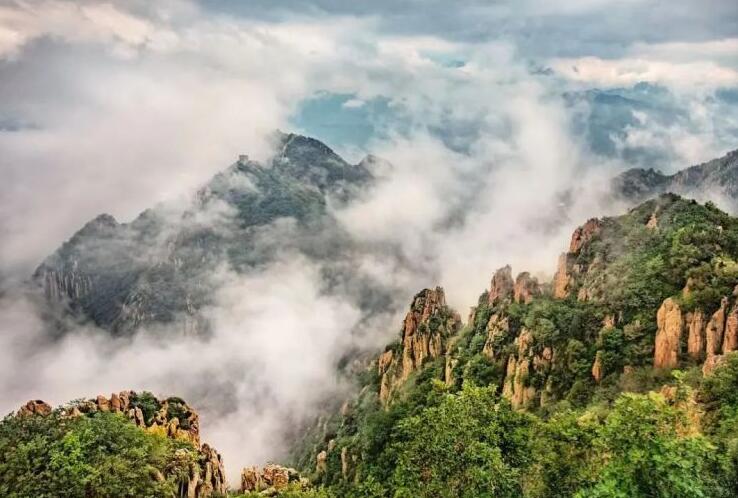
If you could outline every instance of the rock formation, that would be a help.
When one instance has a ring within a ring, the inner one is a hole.
[[[595,382],[599,383],[602,379],[603,375],[602,354],[602,351],[597,351],[592,367],[591,372]]]
[[[273,496],[286,489],[292,484],[296,484],[299,488],[304,490],[309,488],[309,482],[304,478],[294,469],[270,463],[265,466],[261,469],[255,466],[243,468],[241,475],[241,486],[240,491],[243,493],[250,493],[254,492],[262,494],[265,496]]]
[[[533,277],[527,272],[522,272],[517,277],[515,281],[513,293],[513,298],[516,303],[522,303],[529,304],[533,299],[541,294],[541,290],[537,279]]]
[[[735,351],[738,349],[738,302],[733,307],[729,315],[727,316],[726,321],[723,342],[723,353]]]
[[[679,306],[674,299],[669,298],[664,301],[657,314],[657,321],[658,329],[655,341],[654,368],[674,368],[678,365],[679,351],[681,337],[684,327],[684,322],[681,310]]]
[[[586,268],[581,268],[576,264],[576,260],[583,247],[593,240],[595,236],[599,234],[602,228],[602,221],[594,218],[589,220],[583,225],[577,228],[572,235],[568,252],[560,255],[553,283],[554,297],[558,299],[564,299],[570,295],[576,283],[576,275],[580,274],[585,272]],[[587,293],[586,289],[580,289],[578,296],[578,300],[585,300],[589,297]]]
[[[157,433],[172,438],[182,439],[190,442],[197,453],[196,461],[191,463],[187,477],[180,484],[180,489],[186,490],[186,498],[206,498],[215,494],[222,495],[227,491],[227,486],[222,458],[216,450],[207,444],[200,444],[199,427],[199,418],[196,412],[181,399],[172,397],[165,400],[159,400],[147,393],[139,394],[133,391],[123,391],[119,393],[113,393],[110,398],[100,395],[93,399],[80,400],[65,408],[65,416],[76,417],[91,415],[97,412],[110,412],[119,413],[129,418],[132,423],[146,431]],[[52,411],[51,407],[40,399],[27,402],[18,412],[19,416],[40,415],[49,415]],[[147,420],[142,408],[145,399],[146,408],[159,407]],[[192,460],[188,457],[186,449],[179,449],[183,461]]]
[[[535,401],[537,394],[536,387],[531,384],[530,377],[532,371],[545,376],[549,369],[554,358],[553,350],[549,347],[545,347],[540,354],[534,355],[532,350],[533,336],[529,330],[523,328],[515,341],[517,349],[516,353],[510,356],[507,361],[506,377],[503,386],[503,396],[509,399],[514,408],[527,408]]]
[[[497,270],[493,276],[488,297],[488,302],[490,305],[494,305],[509,299],[512,297],[515,286],[515,283],[512,278],[512,272],[511,267],[508,265]]]
[[[404,319],[401,334],[401,350],[389,350],[382,354],[377,361],[378,374],[380,378],[380,399],[384,404],[388,401],[394,388],[407,380],[412,373],[421,367],[426,360],[438,358],[446,354],[448,340],[460,327],[461,321],[458,314],[451,312],[446,305],[443,288],[437,287],[433,289],[425,289],[415,296],[409,311]]]
[[[692,360],[699,361],[703,359],[705,348],[705,316],[703,310],[697,310],[687,315],[686,322],[688,331],[687,350],[689,356]]]
[[[52,411],[52,407],[43,401],[41,400],[30,400],[18,410],[17,414],[20,416],[43,415],[49,415]]]
[[[488,334],[487,339],[483,348],[483,352],[489,359],[495,359],[495,344],[498,338],[508,334],[509,330],[509,320],[502,312],[491,315],[487,327]]]
[[[720,353],[720,349],[723,343],[723,336],[725,328],[726,314],[727,313],[728,299],[724,298],[721,303],[720,307],[712,316],[706,328],[706,357],[708,358]]]

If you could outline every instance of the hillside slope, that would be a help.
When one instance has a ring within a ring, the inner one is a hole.
[[[295,464],[337,496],[735,496],[738,431],[737,403],[730,391],[738,387],[738,262],[738,220],[709,205],[704,205],[667,193],[618,217],[590,220],[575,231],[552,283],[540,283],[524,271],[514,279],[510,266],[498,270],[462,328],[458,314],[447,308],[442,288],[424,290],[415,297],[401,329],[400,340],[389,346],[358,379],[360,396],[346,402],[340,413],[326,414],[295,448]]]

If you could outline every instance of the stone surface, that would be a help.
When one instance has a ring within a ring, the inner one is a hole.
[[[394,389],[406,381],[413,372],[421,368],[425,361],[442,357],[447,353],[448,342],[461,325],[461,318],[446,306],[445,295],[442,288],[437,287],[433,289],[425,289],[416,295],[404,320],[401,332],[401,352],[387,351],[378,358],[377,365],[380,384],[379,396],[382,403],[387,404]]]
[[[729,315],[727,316],[724,334],[723,347],[723,354],[738,350],[738,302],[732,309]]]
[[[594,378],[595,382],[599,383],[602,379],[603,375],[603,371],[602,360],[601,355],[602,355],[601,351],[597,351],[593,365],[591,371],[592,377]]]
[[[719,309],[714,313],[707,325],[706,330],[706,357],[709,358],[720,353],[723,345],[723,336],[725,328],[726,318],[728,303],[728,299],[724,298]]]
[[[681,310],[679,306],[674,299],[668,298],[662,304],[657,314],[657,320],[658,330],[656,335],[654,357],[654,368],[675,368],[678,364],[680,342],[684,327],[684,321]]]
[[[503,302],[512,298],[515,285],[513,280],[511,267],[508,265],[497,270],[493,276],[488,297],[488,304],[493,305]]]
[[[541,294],[540,286],[537,279],[533,277],[527,272],[522,272],[516,278],[513,291],[513,298],[516,303],[530,303],[533,299]]]
[[[687,314],[686,323],[688,331],[687,350],[688,355],[692,360],[699,361],[703,359],[705,350],[705,330],[706,326],[705,319],[705,313],[701,310],[695,310],[694,312]]]
[[[52,411],[52,407],[43,401],[41,400],[33,400],[29,401],[19,409],[17,413],[19,416],[23,416],[40,415],[44,416],[50,414]]]

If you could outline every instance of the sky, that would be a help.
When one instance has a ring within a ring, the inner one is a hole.
[[[377,0],[128,1],[0,0],[0,296],[31,274],[38,264],[91,218],[107,212],[123,223],[159,202],[179,203],[242,154],[264,161],[271,153],[268,137],[276,128],[317,137],[354,164],[370,152],[391,163],[370,195],[334,213],[340,226],[362,244],[395,246],[408,266],[367,256],[356,269],[394,289],[401,309],[422,286],[445,285],[449,301],[463,313],[488,284],[493,270],[506,264],[548,278],[572,228],[590,217],[619,209],[601,204],[601,185],[628,167],[653,167],[669,173],[738,148],[738,4],[730,0],[621,0],[505,1]],[[287,253],[284,259],[253,275],[226,273],[212,313],[218,340],[205,345],[159,343],[149,330],[130,344],[111,343],[86,326],[60,344],[39,348],[41,326],[30,305],[15,295],[0,300],[0,408],[8,411],[26,398],[42,397],[54,402],[134,387],[184,395],[206,413],[214,401],[201,379],[232,388],[230,413],[203,423],[204,435],[238,465],[260,463],[283,453],[279,433],[284,413],[309,414],[327,393],[344,390],[329,368],[351,344],[345,333],[362,321],[355,302],[322,292],[315,263]],[[375,347],[396,332],[396,315],[380,325]],[[555,210],[564,191],[573,196],[566,212]],[[256,392],[269,392],[269,402],[260,407]],[[36,372],[20,380],[13,372]],[[77,369],[58,374],[71,361]],[[260,365],[258,376],[244,366]],[[554,230],[550,218],[561,218]]]

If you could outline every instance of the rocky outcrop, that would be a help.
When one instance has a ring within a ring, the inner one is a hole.
[[[728,299],[724,298],[721,303],[720,307],[712,316],[706,328],[706,357],[709,358],[719,353],[723,343],[723,336],[725,328],[726,316],[728,304]]]
[[[729,315],[727,316],[725,326],[723,342],[723,353],[735,351],[738,349],[738,302],[733,307]]]
[[[405,381],[428,360],[442,357],[447,351],[449,338],[456,333],[461,324],[460,316],[452,311],[446,306],[444,290],[437,286],[435,289],[425,289],[416,295],[404,320],[401,333],[401,344],[399,350],[389,350],[382,354],[377,362],[378,375],[380,376],[380,400],[386,404],[389,400],[394,389]]]
[[[493,276],[488,297],[488,304],[495,305],[506,300],[512,299],[515,283],[512,278],[512,272],[511,267],[508,265],[497,270]]]
[[[655,342],[654,363],[654,368],[674,368],[678,365],[680,342],[684,326],[684,321],[681,310],[679,306],[674,299],[669,298],[664,301],[657,314],[657,321],[658,329]]]
[[[505,380],[503,386],[503,397],[508,398],[514,408],[519,409],[530,407],[539,395],[535,386],[531,384],[530,377],[533,372],[542,376],[546,376],[550,368],[554,358],[553,350],[549,347],[545,347],[538,355],[533,354],[533,334],[524,327],[515,341],[517,352],[508,358]]]
[[[559,258],[558,263],[557,270],[554,276],[553,287],[553,293],[555,298],[560,299],[564,299],[569,296],[574,283],[574,279],[572,275],[573,263],[573,257],[567,253],[562,253]]]
[[[560,299],[567,298],[571,293],[576,285],[576,277],[581,274],[586,273],[586,269],[577,264],[577,258],[584,247],[592,241],[601,231],[603,224],[601,220],[593,218],[589,220],[583,225],[577,228],[572,235],[569,247],[569,251],[560,255],[553,283],[553,293],[555,298]],[[577,297],[581,302],[590,298],[587,289],[583,288],[578,291]]]
[[[513,300],[517,303],[523,303],[528,304],[536,297],[538,297],[541,293],[541,289],[537,279],[533,277],[527,272],[522,272],[516,278],[513,291]]]
[[[180,398],[171,397],[161,401],[148,393],[137,393],[133,391],[123,391],[107,397],[99,394],[96,398],[77,401],[63,409],[63,415],[69,417],[78,417],[91,415],[100,412],[120,413],[141,429],[168,437],[185,440],[191,443],[197,458],[191,458],[189,449],[181,448],[175,453],[175,457],[189,464],[187,475],[182,477],[178,487],[186,493],[186,498],[205,498],[215,495],[225,495],[227,486],[222,458],[216,450],[207,444],[200,444],[199,425],[199,418],[196,412]],[[51,407],[40,399],[27,402],[18,412],[19,416],[38,415],[49,415],[52,411]]]
[[[41,416],[49,415],[52,411],[52,407],[43,401],[41,400],[30,400],[18,410],[17,415],[20,416],[43,415]]]
[[[509,319],[501,312],[492,315],[489,320],[487,327],[487,339],[483,348],[483,353],[490,359],[495,359],[496,354],[495,349],[495,345],[500,337],[505,336],[509,333]]]
[[[270,463],[260,469],[255,466],[243,468],[241,475],[241,486],[240,491],[243,493],[259,493],[265,496],[273,496],[294,484],[300,489],[305,490],[310,487],[309,481],[301,476],[295,469],[285,467]]]
[[[687,352],[690,358],[695,361],[700,361],[703,359],[705,348],[705,329],[706,325],[705,320],[705,313],[701,310],[696,310],[693,312],[688,314],[686,320],[686,324],[688,331],[687,348]]]
[[[584,245],[590,242],[599,232],[602,226],[601,220],[594,218],[588,220],[585,224],[576,229],[573,234],[570,242],[569,253],[578,254]]]
[[[720,306],[707,321],[704,311],[700,309],[683,314],[675,299],[671,298],[665,300],[657,314],[658,329],[655,341],[654,366],[658,368],[675,368],[681,356],[680,348],[682,332],[687,331],[686,352],[688,358],[693,361],[704,361],[703,372],[711,372],[725,354],[738,350],[738,301],[730,308],[730,297],[724,297],[721,301]]]
[[[602,355],[602,351],[597,351],[592,367],[591,372],[593,378],[598,384],[602,380],[603,374]]]

